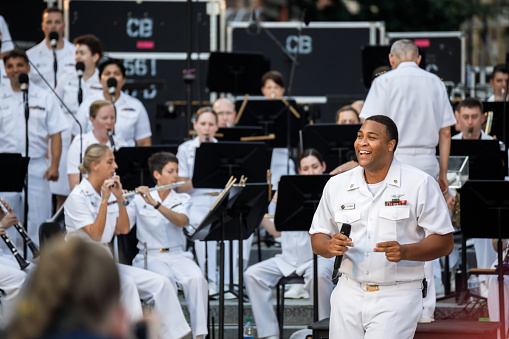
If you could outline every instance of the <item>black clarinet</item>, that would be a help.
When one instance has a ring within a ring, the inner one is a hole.
[[[21,269],[22,270],[24,270],[28,265],[29,267],[29,262],[25,261],[13,243],[10,237],[6,234],[4,235],[0,235],[0,236],[4,241],[16,259]]]
[[[33,258],[37,258],[39,256],[40,252],[39,248],[37,246],[31,239],[22,225],[18,223],[12,226],[19,232],[27,246],[29,247],[32,253],[33,257]],[[10,213],[6,207],[2,200],[0,200],[0,207],[4,214],[6,215]]]

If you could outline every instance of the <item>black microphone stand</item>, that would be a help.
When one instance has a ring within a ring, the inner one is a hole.
[[[28,86],[27,88],[22,90],[23,94],[23,101],[25,120],[25,157],[28,158],[29,156],[29,113],[28,90]],[[28,170],[25,178],[24,201],[24,221],[25,229],[28,233],[29,224],[28,226],[28,188],[29,172]],[[27,259],[27,252],[28,250],[26,241],[24,243],[23,249],[24,251],[24,259]],[[24,85],[27,86],[27,84]]]
[[[78,102],[78,106],[80,106],[83,100],[83,96],[82,81],[82,75],[78,75],[78,92],[77,96]]]

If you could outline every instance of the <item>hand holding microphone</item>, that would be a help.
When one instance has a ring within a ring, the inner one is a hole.
[[[332,279],[338,278],[339,274],[339,269],[341,265],[343,254],[349,249],[347,248],[355,246],[349,237],[351,230],[351,224],[343,223],[341,228],[340,233],[334,234],[330,242],[330,251],[337,254],[334,264],[334,269],[332,275]]]

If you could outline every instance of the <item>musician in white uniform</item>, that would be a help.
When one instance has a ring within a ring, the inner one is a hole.
[[[325,187],[310,230],[313,250],[316,254],[329,258],[342,255],[343,259],[340,269],[342,274],[331,296],[330,339],[388,338],[413,338],[423,307],[422,291],[424,274],[424,262],[449,254],[453,248],[453,229],[446,204],[436,180],[414,167],[398,161],[394,156],[398,141],[398,130],[394,122],[386,116],[376,115],[366,119],[359,131],[354,145],[360,167],[332,177]],[[351,224],[350,238],[340,232],[343,224]]]
[[[75,46],[64,38],[65,25],[63,11],[56,7],[50,7],[43,10],[41,28],[45,37],[40,43],[27,51],[27,55],[30,60],[35,66],[39,72],[34,68],[30,70],[30,81],[48,90],[48,86],[43,79],[44,78],[52,88],[56,88],[56,82],[66,71],[75,69]],[[55,81],[54,62],[54,57],[50,39],[50,33],[56,32],[58,36],[56,43],[56,54],[57,66],[56,79]]]
[[[33,84],[29,84],[28,89],[29,118],[28,122],[29,144],[28,155],[30,159],[28,170],[28,223],[24,223],[28,233],[33,242],[38,244],[39,240],[38,231],[40,224],[51,216],[51,198],[48,181],[58,180],[59,174],[58,170],[61,150],[61,132],[65,130],[66,125],[62,123],[65,119],[58,103],[53,95],[45,90]],[[4,59],[6,70],[10,83],[0,85],[0,153],[20,153],[25,157],[25,116],[23,102],[23,95],[19,81],[20,73],[28,73],[29,69],[28,59],[24,53],[16,50],[7,53]],[[5,193],[1,195],[9,203],[16,215],[23,216],[24,194],[16,193]],[[49,138],[52,157],[50,166],[45,156],[48,152],[48,139]],[[21,237],[17,237],[15,241],[18,247],[23,246]]]
[[[191,320],[191,325],[194,338],[204,338],[207,333],[207,310],[208,286],[202,272],[194,260],[191,252],[186,251],[186,239],[182,229],[189,223],[188,215],[192,204],[190,195],[183,193],[177,193],[174,189],[156,190],[149,192],[149,187],[141,186],[135,190],[141,194],[135,196],[127,208],[131,227],[136,223],[139,253],[133,260],[133,266],[145,269],[145,258],[144,251],[146,243],[147,249],[147,269],[165,276],[183,289]],[[150,170],[157,182],[156,188],[176,183],[178,179],[178,159],[173,153],[160,152],[152,155],[148,160]]]
[[[116,110],[116,117],[115,134],[127,142],[129,146],[151,146],[151,130],[149,118],[146,110],[142,103],[137,99],[125,93],[121,92],[126,80],[126,69],[120,60],[110,59],[100,64],[99,69],[99,78],[103,89],[101,93],[97,93],[84,100],[77,112],[76,116],[83,128],[83,132],[85,133],[91,130],[92,126],[89,120],[89,110],[90,106],[94,101],[101,100],[109,100],[113,99]],[[112,99],[108,90],[107,83],[109,78],[114,78],[117,82]],[[71,132],[74,136],[79,135],[79,128],[77,123],[74,123]]]
[[[282,253],[252,266],[247,269],[244,275],[246,289],[250,299],[257,330],[258,337],[274,339],[279,338],[279,328],[272,301],[272,289],[282,277],[294,274],[304,277],[304,285],[309,294],[313,296],[313,256],[310,237],[308,231],[294,231],[280,232],[276,231],[274,222],[265,219],[262,223],[266,230],[276,238],[281,237]],[[332,277],[333,260],[319,257],[318,264],[318,305],[319,319],[329,318],[330,313],[330,296],[333,289]],[[307,149],[300,156],[299,174],[306,175],[315,175],[324,173],[326,166],[319,152],[313,149]]]
[[[2,58],[7,52],[13,50],[14,46],[7,24],[4,18],[0,14],[0,57]],[[8,81],[8,77],[6,76],[5,69],[3,64],[3,60],[0,60],[0,84],[5,81],[9,82]]]
[[[64,205],[67,238],[78,237],[104,245],[105,250],[109,250],[107,246],[115,234],[125,234],[129,232],[130,224],[126,209],[127,201],[123,198],[122,186],[118,176],[114,175],[117,166],[112,152],[105,144],[93,144],[86,150],[80,170],[89,176],[75,187],[67,199]],[[130,266],[118,264],[122,285],[122,299],[126,309],[131,315],[132,320],[141,317],[141,310],[140,297],[144,299],[152,298],[154,310],[161,319],[161,327],[159,333],[161,338],[181,338],[188,334],[190,330],[178,301],[176,288],[167,278],[155,273]],[[116,199],[117,203],[107,204],[111,199]]]
[[[499,294],[499,288],[498,275],[489,275],[486,279],[486,283],[488,290],[488,296],[487,298],[489,315],[490,321],[496,322],[500,321]],[[505,332],[507,333],[509,325],[509,313],[508,309],[509,301],[509,279],[507,275],[505,275],[503,280],[504,284],[503,291],[504,289],[505,325]],[[509,262],[508,239],[502,239],[502,245],[503,253],[502,257],[505,267]],[[492,247],[495,251],[498,246],[498,239],[492,239]],[[495,269],[498,264],[498,257],[492,264],[491,268]]]
[[[74,117],[79,107],[78,94],[80,81],[75,69],[65,72],[59,79],[55,92],[63,101],[66,107],[62,107],[65,116],[69,127],[62,135],[62,152],[59,171],[62,174],[57,182],[50,183],[51,192],[57,196],[57,211],[63,203],[70,192],[69,183],[67,176],[67,153],[71,143],[71,128],[74,123]],[[100,40],[96,37],[92,35],[86,35],[75,38],[74,43],[76,46],[76,52],[75,59],[76,63],[81,62],[85,65],[81,81],[82,99],[85,99],[96,93],[102,92],[102,86],[99,81],[99,75],[96,65],[102,55],[102,46]]]
[[[111,149],[115,149],[115,151],[128,144],[121,138],[115,135],[109,135],[108,132],[114,130],[116,120],[114,108],[110,101],[102,100],[98,100],[90,105],[90,120],[94,129],[83,135],[83,142],[81,142],[80,136],[75,137],[69,149],[67,160],[67,174],[70,188],[72,188],[79,183],[80,148],[82,144],[81,154],[84,154],[85,150],[92,144],[98,143],[105,144]],[[114,145],[111,144],[112,140]]]

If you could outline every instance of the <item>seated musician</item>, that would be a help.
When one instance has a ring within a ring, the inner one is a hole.
[[[71,192],[64,205],[65,221],[67,233],[66,238],[78,237],[101,244],[109,251],[108,245],[116,234],[127,234],[131,228],[126,208],[128,201],[124,199],[120,178],[114,174],[117,167],[113,153],[106,144],[91,144],[86,151],[79,169],[89,177],[83,179]],[[128,314],[132,320],[139,320],[142,316],[140,297],[144,299],[150,298],[154,303],[154,310],[161,319],[161,327],[159,333],[161,338],[181,338],[191,332],[178,301],[176,287],[166,278],[158,274],[127,265],[118,264],[122,287],[121,299]],[[114,198],[116,203],[110,203]]]
[[[208,290],[207,283],[200,269],[193,259],[192,253],[186,250],[186,239],[182,229],[189,223],[188,215],[192,204],[190,195],[183,193],[178,193],[173,189],[155,190],[150,192],[147,186],[140,186],[135,190],[139,193],[127,207],[131,227],[136,223],[139,253],[133,260],[133,266],[141,268],[145,267],[145,260],[144,249],[147,248],[146,269],[163,275],[183,289],[190,314],[193,338],[204,338],[207,334],[207,306]],[[166,152],[160,152],[152,155],[148,160],[150,170],[157,183],[158,188],[178,182],[178,159],[174,154]]]
[[[353,106],[349,105],[345,105],[338,110],[336,116],[336,124],[340,125],[355,124],[360,124],[359,114],[358,112]]]
[[[262,225],[275,237],[281,237],[282,254],[249,267],[244,274],[246,289],[250,300],[259,338],[266,338],[275,339],[279,337],[279,331],[278,324],[272,303],[272,289],[282,277],[296,274],[304,277],[306,291],[313,291],[313,266],[312,262],[313,254],[311,247],[311,239],[308,231],[298,231],[278,232],[275,228],[274,222],[264,218]],[[330,314],[330,296],[333,289],[332,274],[334,259],[326,259],[319,256],[318,265],[318,276],[319,280],[318,297],[319,319],[329,318]],[[326,166],[319,152],[313,149],[306,149],[300,157],[299,175],[315,175],[324,173]],[[286,298],[288,293],[292,293],[293,286],[303,287],[301,284],[293,284],[291,289],[284,294]]]
[[[235,124],[235,120],[237,113],[234,104],[230,99],[226,98],[218,98],[214,103],[212,107],[216,113],[218,117],[218,128],[233,127]]]

